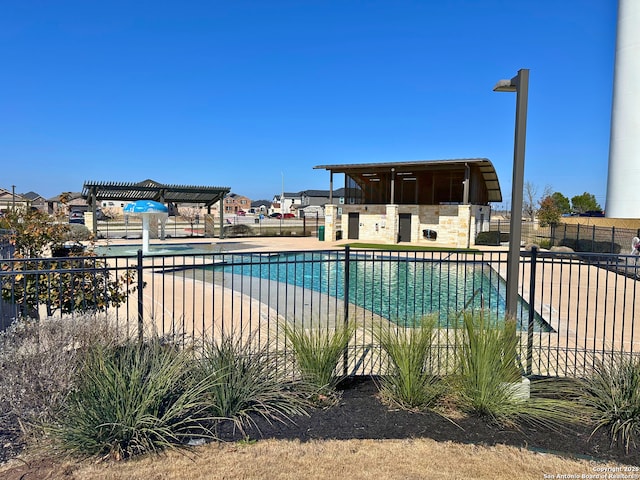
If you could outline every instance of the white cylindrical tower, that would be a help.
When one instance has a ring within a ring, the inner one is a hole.
[[[619,0],[618,13],[613,95],[606,207],[606,216],[612,218],[640,218],[640,41],[640,0]]]

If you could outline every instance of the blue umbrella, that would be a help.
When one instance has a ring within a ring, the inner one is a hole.
[[[162,229],[163,233],[162,237],[164,237],[164,223],[168,217],[168,208],[163,204],[155,201],[147,200],[139,200],[126,205],[123,210],[125,214],[130,214],[140,216],[142,217],[143,225],[143,254],[149,254],[149,226],[151,218],[160,219],[162,222]]]

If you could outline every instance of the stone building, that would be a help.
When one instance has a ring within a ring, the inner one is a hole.
[[[331,165],[320,165],[313,168],[329,170],[331,175],[330,190],[333,191],[333,174],[344,174],[344,204],[339,206],[328,204],[325,213],[325,235],[329,240],[341,235],[346,239],[374,242],[393,243],[405,242],[417,244],[434,243],[461,248],[472,246],[477,233],[488,230],[491,212],[490,203],[503,201],[496,172],[490,160],[483,158],[466,159]]]

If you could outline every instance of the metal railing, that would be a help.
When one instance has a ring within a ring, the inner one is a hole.
[[[62,259],[2,259],[0,316],[76,316],[92,312],[135,335],[157,334],[180,339],[186,343],[206,341],[224,332],[251,332],[254,338],[286,353],[291,349],[283,333],[284,322],[308,329],[330,329],[349,320],[359,325],[343,367],[347,375],[380,374],[386,362],[373,333],[377,327],[398,329],[415,324],[429,314],[438,319],[438,368],[445,369],[460,344],[456,328],[462,311],[483,310],[499,320],[504,318],[506,251],[404,251],[345,249],[292,252],[256,252],[244,251],[165,256],[89,257]],[[638,283],[640,268],[638,256],[539,252],[521,252],[517,333],[520,341],[520,362],[524,374],[550,376],[583,376],[598,360],[619,351],[634,355],[640,352],[640,332],[634,323],[640,316]],[[115,278],[126,278],[128,293],[119,298],[113,296]]]
[[[563,223],[552,225],[542,226],[537,222],[523,222],[521,244],[533,243],[548,246],[564,246],[569,247],[575,251],[586,252],[621,254],[631,253],[631,242],[634,236],[640,237],[640,229],[631,229],[579,224],[567,224]],[[485,232],[481,233],[491,245],[498,245],[509,241],[510,224],[508,220],[490,221],[489,232],[497,235],[489,235]]]

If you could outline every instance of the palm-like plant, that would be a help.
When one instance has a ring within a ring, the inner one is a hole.
[[[114,459],[121,459],[144,453],[158,452],[166,448],[183,447],[185,438],[196,436],[211,436],[207,426],[209,420],[203,398],[210,379],[195,382],[189,371],[191,356],[186,352],[156,339],[145,343],[129,341],[122,345],[97,345],[91,348],[77,380],[77,388],[71,393],[54,429],[63,448],[80,454],[108,456]]]
[[[618,353],[607,361],[602,361],[597,363],[592,374],[584,382],[584,404],[592,410],[592,419],[595,424],[593,434],[600,430],[606,431],[610,438],[612,445],[616,443],[623,445],[627,453],[631,446],[636,446],[640,433],[640,359]]]
[[[239,430],[244,433],[247,427],[256,426],[255,415],[270,421],[288,422],[296,415],[306,415],[307,400],[304,390],[286,377],[283,369],[275,368],[275,353],[266,346],[260,346],[250,338],[243,338],[241,334],[223,333],[221,338],[205,345],[204,354],[198,365],[198,377],[212,379],[207,383],[211,386],[206,392],[209,411],[213,417],[231,419]]]
[[[374,331],[374,335],[389,358],[389,370],[382,376],[381,385],[381,392],[386,399],[404,408],[416,408],[421,409],[433,406],[445,391],[445,385],[441,378],[435,375],[432,368],[434,359],[432,355],[437,333],[435,315],[422,319],[416,326],[402,328],[380,327]]]
[[[338,374],[338,366],[340,361],[348,351],[349,343],[356,329],[356,325],[350,321],[343,324],[339,324],[333,329],[319,327],[315,329],[304,329],[288,323],[283,326],[286,339],[291,343],[296,364],[303,381],[313,387],[320,394],[332,394],[343,376]]]
[[[458,374],[456,378],[456,388],[463,408],[473,413],[481,415],[503,425],[517,426],[519,421],[537,424],[543,427],[561,427],[583,419],[584,410],[569,399],[576,398],[578,391],[573,383],[565,382],[536,382],[530,387],[537,392],[537,398],[528,398],[514,394],[514,385],[522,379],[517,363],[518,340],[515,321],[511,319],[498,319],[482,311],[462,313],[462,323],[457,330],[458,337]]]
[[[511,393],[508,387],[508,382],[514,382],[520,378],[515,362],[517,345],[515,334],[515,322],[508,320],[501,324],[484,312],[464,312],[462,319],[462,328],[457,332],[461,335],[457,342],[460,346],[458,358],[460,387],[460,392],[465,406],[476,413],[493,417],[499,416],[504,410],[505,406],[511,402]]]

